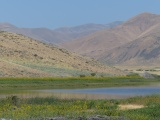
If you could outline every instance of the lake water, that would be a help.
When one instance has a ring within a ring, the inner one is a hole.
[[[74,96],[73,98],[77,98],[76,96],[81,96],[81,98],[86,99],[111,99],[126,98],[136,96],[142,96],[156,94],[160,94],[160,87],[156,87],[158,86],[154,87],[120,87],[116,88],[118,87],[106,88],[101,88],[85,89],[66,89],[50,90],[39,90],[39,92],[53,93],[56,94],[63,95],[61,94],[68,96]]]
[[[160,94],[160,87],[122,87],[116,88],[118,87],[115,87],[111,88],[101,88],[85,89],[67,89],[51,90],[39,90],[44,92],[63,93],[75,93],[90,94],[107,94],[122,95],[134,95],[132,96],[141,95],[157,94]]]
[[[30,90],[17,93],[13,94],[0,94],[0,97],[5,97],[11,95],[16,95],[23,98],[36,97],[45,97],[52,96],[57,97],[63,99],[121,99],[136,96],[142,96],[156,94],[160,94],[160,87],[156,86],[154,87],[119,87],[105,88],[101,88],[83,89],[61,89],[43,90]]]

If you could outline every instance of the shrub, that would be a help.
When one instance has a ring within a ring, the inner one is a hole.
[[[91,76],[96,76],[96,73],[91,73]]]
[[[84,75],[80,75],[80,77],[87,77]]]

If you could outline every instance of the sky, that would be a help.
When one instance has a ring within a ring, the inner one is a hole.
[[[51,29],[53,29],[61,27],[69,27],[74,26],[91,23],[101,24],[105,24],[110,23],[116,21],[125,21],[130,18],[134,16],[144,12],[148,12],[156,14],[160,14],[160,0],[0,0],[0,22],[6,22],[22,28],[38,28],[43,27]]]

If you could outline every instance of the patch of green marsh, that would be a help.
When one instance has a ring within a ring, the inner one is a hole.
[[[123,77],[98,77],[100,78],[94,77],[87,77],[79,78],[81,77],[63,78],[0,78],[0,91],[5,90],[24,90],[33,89],[31,90],[38,89],[52,89],[77,88],[92,88],[109,87],[113,87],[130,86],[134,86],[149,85],[153,84],[155,85],[160,83],[160,79],[159,78],[153,79],[145,79],[141,77],[137,76],[127,76]]]

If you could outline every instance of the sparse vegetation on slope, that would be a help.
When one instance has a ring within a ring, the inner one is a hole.
[[[105,75],[124,75],[125,73],[117,69],[115,69],[111,67],[106,66],[91,59],[80,56],[74,53],[68,52],[67,50],[56,47],[57,46],[49,45],[45,44],[24,36],[6,32],[1,31],[0,34],[0,66],[1,64],[0,72],[0,76],[5,77],[37,77],[66,76],[78,76],[81,74],[85,74],[88,76],[89,74],[94,72],[100,75],[102,74]]]

